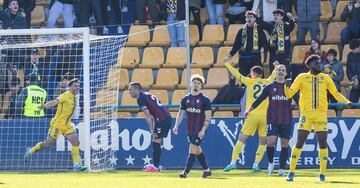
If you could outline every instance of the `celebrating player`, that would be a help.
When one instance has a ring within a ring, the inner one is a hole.
[[[129,92],[132,97],[137,99],[138,104],[144,112],[145,118],[146,121],[152,134],[153,142],[153,156],[154,164],[149,164],[144,167],[144,172],[160,172],[161,168],[160,164],[161,150],[161,144],[162,138],[168,137],[167,136],[171,126],[172,120],[171,116],[167,108],[163,106],[157,97],[147,92],[143,92],[141,84],[136,82],[129,83]]]
[[[209,125],[211,117],[211,103],[208,97],[203,94],[201,90],[205,81],[203,77],[196,74],[191,77],[191,92],[181,99],[181,104],[180,109],[177,116],[175,126],[173,129],[174,134],[178,135],[178,130],[181,123],[184,117],[185,110],[187,115],[186,130],[188,138],[189,143],[189,155],[187,159],[186,167],[182,173],[179,174],[180,178],[186,178],[192,167],[196,157],[200,163],[204,171],[202,177],[206,178],[212,174],[208,166],[204,155],[200,146],[204,138],[206,130]]]
[[[269,105],[267,111],[267,147],[266,149],[268,156],[269,163],[268,168],[268,172],[270,176],[274,168],[273,158],[274,154],[276,141],[278,136],[282,139],[281,140],[280,167],[278,173],[280,176],[285,175],[285,170],[286,161],[288,157],[288,146],[289,140],[291,136],[291,124],[292,120],[291,101],[285,95],[284,86],[285,82],[285,78],[287,75],[287,71],[286,66],[282,64],[277,67],[277,73],[276,80],[265,87],[260,96],[259,96],[245,113],[245,118],[252,111],[258,107],[264,100],[269,99]]]
[[[55,143],[57,138],[61,134],[72,144],[72,148],[71,153],[73,161],[73,171],[83,171],[87,168],[80,163],[80,157],[79,140],[74,128],[71,124],[71,118],[74,112],[76,105],[76,95],[79,91],[80,87],[80,81],[76,78],[71,80],[70,80],[68,84],[69,90],[61,95],[56,99],[38,107],[40,110],[45,109],[49,109],[57,105],[57,110],[55,116],[51,121],[47,139],[43,142],[39,142],[25,153],[24,158],[26,162],[34,153],[35,153],[45,148],[51,147]]]
[[[243,151],[243,146],[249,136],[253,136],[258,129],[259,137],[259,144],[254,164],[253,165],[253,172],[260,172],[259,164],[263,156],[265,151],[266,137],[266,112],[268,104],[268,101],[263,101],[258,108],[249,113],[247,118],[243,126],[239,135],[238,141],[234,147],[232,154],[231,163],[223,170],[226,172],[236,169],[236,164],[239,154]],[[246,99],[246,108],[249,109],[252,102],[259,97],[264,87],[272,81],[276,77],[274,70],[272,74],[269,79],[262,79],[263,69],[259,66],[254,66],[251,70],[251,78],[242,75],[228,62],[226,62],[225,65],[230,72],[242,83],[247,86]]]
[[[300,114],[297,143],[295,147],[293,147],[290,162],[290,172],[287,177],[287,181],[293,181],[295,174],[294,174],[297,162],[301,154],[302,148],[307,138],[313,127],[316,134],[320,149],[319,148],[320,171],[319,179],[321,182],[325,181],[326,169],[328,156],[327,141],[327,111],[328,107],[327,90],[338,101],[350,105],[350,102],[343,95],[339,93],[332,79],[326,74],[320,72],[320,56],[316,55],[311,55],[306,59],[305,63],[310,72],[301,74],[297,76],[290,88],[285,87],[285,91],[286,97],[291,98],[300,90],[300,98],[299,102]]]

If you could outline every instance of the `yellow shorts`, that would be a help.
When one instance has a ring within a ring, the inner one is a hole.
[[[327,131],[327,117],[326,113],[312,113],[314,114],[309,114],[305,115],[301,114],[299,120],[298,130],[303,130],[311,132],[314,126],[314,131],[316,132],[323,131]]]
[[[242,134],[244,134],[250,136],[254,136],[254,135],[257,129],[258,131],[258,135],[261,137],[266,137],[266,125],[267,127],[266,121],[267,123],[266,115],[253,115],[249,114],[247,118],[246,117],[245,122],[241,130]]]
[[[59,135],[67,136],[68,135],[74,133],[75,131],[74,127],[72,126],[70,122],[60,121],[54,121],[54,119],[52,119],[50,123],[50,127],[48,131],[49,136],[53,138],[53,139],[57,139]]]

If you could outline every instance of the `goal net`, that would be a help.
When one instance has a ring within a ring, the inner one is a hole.
[[[83,162],[90,170],[97,170],[110,169],[117,163],[112,160],[115,150],[110,147],[113,137],[110,130],[113,116],[117,111],[118,99],[118,86],[120,82],[120,71],[118,62],[121,57],[119,53],[127,40],[127,36],[90,36],[87,28],[72,28],[68,29],[11,30],[1,31],[0,36],[0,148],[0,170],[30,171],[39,170],[59,170],[72,168],[71,145],[61,134],[53,146],[42,150],[32,155],[26,163],[23,158],[28,147],[33,147],[38,141],[43,141],[47,138],[51,120],[55,115],[57,107],[45,110],[37,110],[37,106],[49,101],[54,100],[60,95],[67,91],[67,82],[75,77],[81,81],[80,92],[76,96],[76,103],[71,123],[75,128],[80,140],[80,151]]]

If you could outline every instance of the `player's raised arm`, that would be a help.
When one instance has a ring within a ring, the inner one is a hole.
[[[270,81],[274,81],[276,78],[277,69],[279,65],[280,65],[278,61],[275,61],[273,64],[275,68],[274,69],[268,79]]]
[[[180,125],[181,124],[184,117],[184,110],[179,110],[179,111],[176,118],[175,125],[173,129],[173,133],[176,135],[178,134],[178,130]]]
[[[247,77],[242,75],[241,73],[228,62],[225,62],[225,65],[226,67],[233,76],[241,82],[245,84],[247,86],[250,81],[250,78]]]
[[[145,118],[146,121],[148,126],[151,133],[153,133],[154,127],[153,123],[154,124],[153,118],[148,109],[146,108],[144,109],[143,110]]]
[[[338,91],[333,81],[330,77],[326,75],[325,80],[327,84],[327,88],[331,95],[339,102],[347,104],[350,104],[350,101],[347,99],[339,92]]]

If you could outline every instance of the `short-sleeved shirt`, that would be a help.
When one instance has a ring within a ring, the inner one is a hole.
[[[186,111],[187,119],[187,128],[186,130],[188,135],[190,135],[197,134],[202,128],[204,124],[205,118],[205,111],[210,110],[211,110],[211,103],[208,97],[201,93],[200,94],[195,96],[189,93],[190,94],[188,94],[182,98],[181,103],[180,109]]]
[[[168,119],[172,117],[171,116],[167,108],[161,104],[160,100],[154,95],[150,93],[146,92],[141,92],[138,97],[137,100],[138,105],[140,106],[142,110],[148,109],[153,118],[154,118],[155,122],[160,122]]]
[[[71,118],[75,109],[76,105],[76,98],[74,94],[72,92],[68,91],[59,96],[56,100],[60,101],[59,102],[57,106],[56,115],[55,113],[54,120],[55,122],[59,121],[67,123]]]

